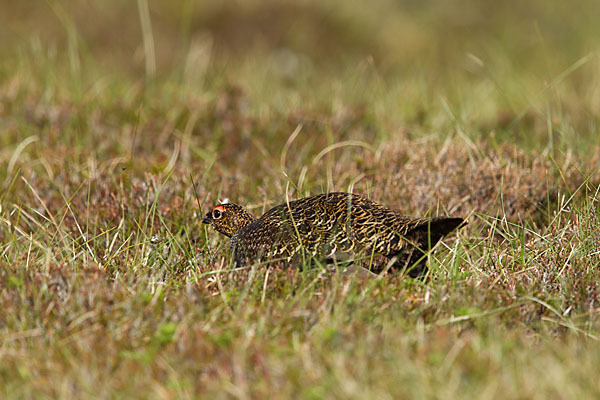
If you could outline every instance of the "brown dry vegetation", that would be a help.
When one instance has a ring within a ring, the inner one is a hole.
[[[2,398],[290,398],[579,398],[600,396],[599,306],[600,255],[599,186],[600,64],[597,45],[596,1],[583,1],[578,8],[538,1],[482,2],[456,7],[441,1],[396,3],[380,0],[368,8],[353,2],[240,2],[229,5],[183,1],[149,3],[151,44],[141,1],[47,2],[32,6],[6,1],[0,19],[0,344],[0,392]],[[315,269],[232,269],[226,239],[198,224],[203,211],[223,196],[247,206],[256,216],[283,200],[332,190],[355,191],[412,215],[458,215],[468,217],[469,225],[439,246],[429,259],[431,273],[423,282],[396,274],[373,280]]]

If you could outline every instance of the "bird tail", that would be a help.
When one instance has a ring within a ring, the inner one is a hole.
[[[425,272],[426,268],[424,260],[426,254],[444,237],[453,231],[466,225],[468,223],[462,218],[436,217],[425,221],[417,225],[406,234],[406,238],[411,245],[412,249],[408,251],[402,263],[404,266],[409,267],[408,274],[412,277],[417,277],[421,275]]]
[[[424,232],[431,234],[432,242],[432,246],[443,237],[455,230],[464,226],[468,223],[462,218],[435,217],[416,226],[410,233]],[[435,237],[437,240],[433,240]]]

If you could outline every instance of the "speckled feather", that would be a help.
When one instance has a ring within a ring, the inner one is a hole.
[[[396,211],[358,195],[345,193],[327,193],[292,201],[276,206],[257,219],[237,204],[223,204],[215,206],[203,219],[203,223],[212,224],[216,230],[231,238],[230,245],[236,264],[243,265],[249,260],[264,259],[284,259],[290,261],[295,257],[318,256],[328,257],[341,253],[366,254],[378,254],[390,258],[395,257],[394,267],[403,268],[415,263],[444,236],[464,223],[463,218],[410,218]],[[423,271],[422,263],[417,263],[410,274],[416,276]]]

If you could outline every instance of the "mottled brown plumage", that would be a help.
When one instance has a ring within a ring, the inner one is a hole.
[[[230,247],[237,265],[244,265],[248,260],[265,259],[284,259],[290,261],[295,258],[315,256],[328,257],[341,253],[348,253],[367,256],[372,254],[381,255],[394,260],[394,269],[409,268],[409,276],[419,276],[424,269],[423,256],[443,237],[464,223],[463,218],[410,218],[375,202],[354,194],[342,193],[327,193],[296,200],[276,206],[268,211],[257,220],[241,206],[231,203],[214,206],[201,222],[213,225],[217,231],[230,237]]]

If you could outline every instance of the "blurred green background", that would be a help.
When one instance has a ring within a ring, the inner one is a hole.
[[[522,1],[341,1],[148,1],[93,0],[89,1],[3,1],[0,16],[0,47],[2,74],[7,79],[19,69],[28,80],[35,80],[55,95],[67,90],[70,96],[120,80],[140,80],[145,84],[166,83],[154,96],[168,96],[169,90],[188,99],[232,87],[244,93],[248,115],[262,116],[275,112],[289,114],[290,110],[322,109],[332,113],[340,103],[362,107],[386,132],[395,126],[404,126],[410,135],[442,134],[459,128],[472,137],[495,135],[536,148],[559,144],[585,151],[597,135],[600,112],[600,65],[598,58],[600,2],[584,0],[573,3],[546,0]]]
[[[412,1],[375,0],[370,2],[346,1],[201,1],[178,0],[169,2],[153,1],[147,2],[152,27],[158,75],[170,75],[182,70],[191,51],[201,44],[212,46],[210,55],[219,62],[234,63],[253,61],[266,57],[280,61],[295,57],[308,75],[356,68],[356,63],[372,62],[379,72],[386,76],[414,74],[423,69],[433,68],[441,73],[476,74],[471,55],[486,64],[493,64],[498,71],[518,70],[552,78],[583,56],[598,49],[600,29],[597,18],[600,7],[596,0],[578,1],[576,5],[560,1]],[[82,56],[91,57],[100,68],[123,68],[136,75],[144,71],[144,53],[140,12],[146,2],[108,0],[68,1],[3,1],[0,19],[1,47],[4,55],[11,54],[16,44],[38,40],[51,51],[68,49],[72,45]]]

